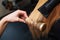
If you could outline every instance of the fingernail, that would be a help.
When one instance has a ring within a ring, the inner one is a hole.
[[[25,23],[24,19],[23,22]]]

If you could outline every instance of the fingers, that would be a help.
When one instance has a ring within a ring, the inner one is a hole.
[[[24,17],[28,18],[26,17],[28,17],[26,12],[24,10]]]
[[[28,17],[26,11],[18,10],[17,9],[18,15],[20,18],[19,22],[20,21],[25,22],[24,20]]]
[[[23,17],[27,18],[28,17],[26,11],[18,10],[17,9],[18,15],[23,15]]]
[[[24,23],[26,22],[22,19],[20,18],[16,19],[20,22],[24,22]]]
[[[24,22],[25,24],[25,19],[28,17],[26,12],[21,10],[18,10],[14,12],[9,16],[12,17],[14,17],[14,19],[10,18],[14,21]],[[13,16],[11,16],[11,15],[12,15]],[[18,19],[15,19],[16,18]]]

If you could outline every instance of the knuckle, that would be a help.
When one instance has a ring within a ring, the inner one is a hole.
[[[28,12],[24,11],[25,14]]]
[[[16,10],[19,11],[21,10]]]

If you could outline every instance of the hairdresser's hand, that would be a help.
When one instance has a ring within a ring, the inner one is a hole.
[[[25,19],[28,17],[26,12],[21,10],[18,10],[4,17],[5,18],[2,18],[8,22],[17,22],[15,21],[24,22],[25,24]]]

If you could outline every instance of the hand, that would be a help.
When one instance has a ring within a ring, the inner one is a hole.
[[[8,22],[17,22],[15,21],[24,22],[25,24],[25,19],[28,17],[26,12],[21,10],[18,10],[4,17],[5,18],[2,18]]]

